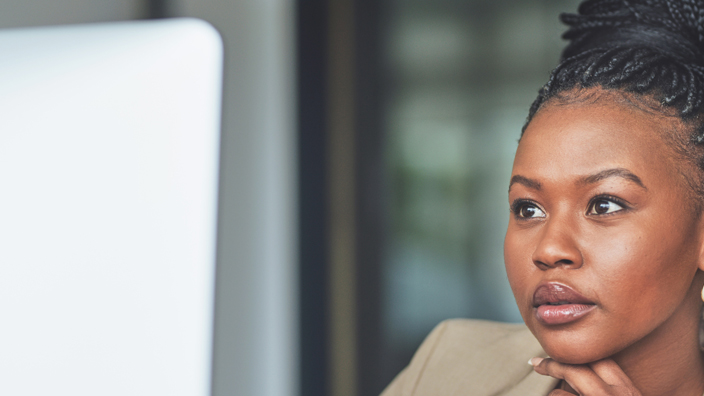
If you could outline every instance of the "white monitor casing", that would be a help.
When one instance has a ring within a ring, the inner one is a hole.
[[[0,395],[68,395],[75,396],[142,395],[203,396],[210,395],[219,154],[222,48],[220,37],[211,26],[194,18],[0,31]]]

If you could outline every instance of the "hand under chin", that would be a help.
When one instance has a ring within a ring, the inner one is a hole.
[[[558,384],[555,389],[558,389],[566,391],[571,393],[575,395],[578,395],[578,392],[573,389],[566,381],[562,380],[558,383]]]

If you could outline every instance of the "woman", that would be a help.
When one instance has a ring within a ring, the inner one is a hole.
[[[508,278],[526,327],[478,321],[458,320],[444,322],[431,333],[407,367],[382,395],[704,395],[704,359],[699,344],[699,331],[704,293],[704,39],[704,1],[646,0],[589,0],[582,3],[578,14],[561,16],[570,29],[563,36],[571,41],[533,105],[516,153],[509,190],[511,216],[505,240],[505,260]]]

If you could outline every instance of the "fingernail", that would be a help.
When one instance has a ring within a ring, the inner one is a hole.
[[[531,358],[528,362],[530,365],[535,366],[539,365],[543,360],[543,358],[537,357],[533,357],[535,358]]]

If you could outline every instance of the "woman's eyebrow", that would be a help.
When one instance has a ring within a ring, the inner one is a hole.
[[[521,184],[527,187],[538,191],[542,189],[542,185],[539,181],[532,179],[520,175],[516,175],[511,178],[509,189],[510,192],[512,186],[516,183]]]
[[[611,177],[620,177],[628,180],[633,182],[641,187],[647,191],[647,188],[638,176],[628,170],[624,168],[614,168],[610,169],[604,170],[592,175],[583,177],[578,181],[578,184],[592,184]]]

